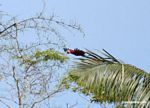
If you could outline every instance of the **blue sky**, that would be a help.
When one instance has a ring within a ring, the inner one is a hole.
[[[92,50],[98,50],[105,49],[113,55],[118,58],[122,60],[126,63],[134,65],[149,72],[150,72],[150,58],[149,60],[150,52],[150,13],[150,0],[45,0],[46,2],[45,14],[48,15],[55,14],[55,16],[59,17],[67,21],[72,22],[76,22],[81,25],[85,32],[85,37],[83,38],[81,34],[74,32],[75,36],[71,34],[63,34],[68,42],[68,46],[74,48],[79,48],[83,49],[86,48]],[[13,16],[17,16],[22,18],[27,17],[33,15],[38,12],[42,9],[42,4],[41,0],[14,0],[10,1],[6,0],[1,0],[2,7],[0,5],[0,10],[4,10]]]

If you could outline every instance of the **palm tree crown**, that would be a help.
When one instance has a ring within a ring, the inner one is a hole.
[[[66,87],[67,88],[71,88],[75,91],[77,92],[78,91],[90,96],[92,101],[97,102],[104,103],[102,102],[115,103],[121,103],[121,105],[130,106],[128,105],[132,105],[128,103],[136,102],[137,103],[133,105],[140,107],[138,108],[145,107],[146,107],[150,105],[148,101],[150,100],[150,74],[134,66],[127,64],[124,63],[114,57],[105,50],[104,49],[101,56],[89,50],[87,50],[87,55],[78,59],[80,59],[80,61],[75,63],[74,67],[70,69],[69,73],[65,77],[63,81],[63,83]]]

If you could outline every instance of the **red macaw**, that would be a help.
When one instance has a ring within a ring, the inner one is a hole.
[[[83,51],[78,49],[74,49],[64,48],[64,51],[68,53],[66,54],[72,54],[76,56],[84,56],[86,52]]]

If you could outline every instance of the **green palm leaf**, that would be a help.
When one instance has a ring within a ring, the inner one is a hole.
[[[104,103],[102,102],[115,103],[121,103],[125,105],[130,105],[125,103],[135,102],[138,107],[148,106],[148,102],[150,99],[150,75],[144,71],[134,66],[127,64],[122,63],[117,59],[110,54],[105,50],[102,51],[103,56],[98,55],[91,51],[87,50],[87,55],[84,57],[80,58],[80,61],[75,63],[75,65],[69,72],[65,78],[64,77],[63,83],[66,87],[67,88],[71,88],[75,91],[78,91],[90,96],[92,101],[97,102]]]

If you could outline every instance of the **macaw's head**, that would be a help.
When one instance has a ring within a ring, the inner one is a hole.
[[[68,48],[63,48],[64,51],[67,52]]]

